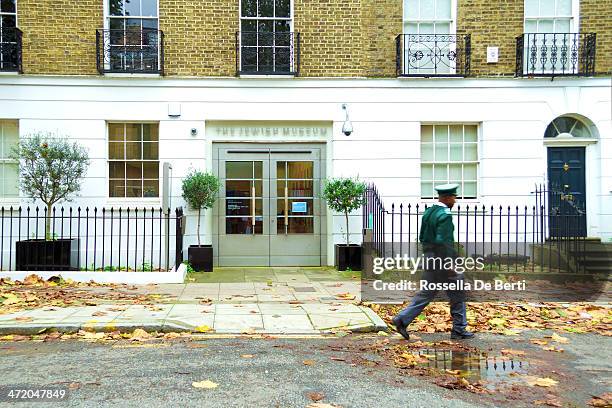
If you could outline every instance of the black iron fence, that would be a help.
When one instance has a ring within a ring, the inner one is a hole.
[[[451,210],[455,227],[455,240],[459,245],[459,252],[471,257],[480,256],[484,258],[487,270],[511,271],[515,270],[532,271],[584,272],[584,259],[585,237],[576,233],[577,227],[583,220],[580,215],[568,214],[551,216],[545,202],[540,202],[532,206],[510,206],[458,205]],[[368,230],[369,236],[364,235],[364,241],[370,242],[370,246],[380,257],[392,257],[399,256],[419,257],[422,253],[422,249],[418,243],[418,236],[423,213],[428,208],[428,204],[384,204],[375,186],[371,185],[366,190],[363,211],[363,221],[364,231]],[[551,234],[551,226],[556,229]]]
[[[135,29],[127,28],[125,29],[100,29],[96,31],[96,53],[97,68],[100,73],[147,73],[164,75],[164,34],[161,30],[142,28]]]
[[[13,27],[0,27],[0,71],[7,72],[15,72],[22,73],[22,32],[20,29]]]
[[[526,33],[516,38],[516,76],[592,76],[595,72],[596,42],[596,33]]]
[[[182,207],[175,210],[156,208],[63,208],[53,208],[49,215],[46,208],[32,207],[0,207],[0,270],[17,270],[20,265],[24,265],[23,259],[17,261],[16,246],[24,242],[39,243],[47,243],[71,241],[67,250],[72,252],[73,262],[70,268],[65,269],[89,271],[168,271],[179,266],[183,260],[183,240],[185,216]],[[24,264],[34,266],[25,270],[55,270],[39,262],[44,258],[53,265],[60,254],[26,254],[31,261]],[[43,245],[28,248],[44,248],[37,250],[46,251]]]
[[[469,76],[471,61],[471,35],[461,36],[446,34],[401,34],[396,37],[396,70],[397,76],[413,76],[420,77],[443,76]]]
[[[294,32],[236,32],[236,69],[237,75],[299,75],[300,63],[300,33]]]

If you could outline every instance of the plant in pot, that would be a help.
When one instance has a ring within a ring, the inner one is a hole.
[[[29,239],[16,242],[16,264],[17,270],[78,270],[78,262],[79,240],[70,238],[57,239],[52,235],[53,207],[58,201],[71,201],[70,196],[79,192],[81,187],[81,181],[88,169],[89,161],[87,150],[76,142],[70,142],[63,137],[50,133],[36,132],[23,138],[11,153],[11,157],[19,162],[19,182],[21,191],[33,200],[41,200],[45,205],[45,239]]]
[[[213,206],[217,196],[220,187],[220,183],[217,177],[210,173],[193,170],[182,180],[183,198],[192,209],[197,209],[197,233],[198,245],[189,245],[188,252],[188,260],[190,265],[194,270],[199,271],[211,272],[213,268],[213,250],[212,245],[202,245],[200,232],[201,224],[201,215],[202,209],[207,209]]]
[[[335,244],[335,266],[340,270],[362,270],[362,247],[358,244],[350,244],[349,221],[349,214],[363,205],[366,188],[366,184],[360,181],[356,178],[335,178],[326,181],[324,187],[323,196],[328,205],[333,211],[344,214],[346,226],[346,244]]]

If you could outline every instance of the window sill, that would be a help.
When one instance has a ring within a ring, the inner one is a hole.
[[[119,198],[108,199],[103,206],[104,209],[109,210],[112,208],[116,210],[120,209],[141,209],[145,208],[149,210],[152,208],[159,210],[161,207],[161,198],[156,197],[154,198],[131,198],[117,199]]]
[[[20,75],[20,72],[16,70],[14,71],[0,71],[0,76],[11,76]]]
[[[105,73],[101,75],[105,76],[103,77],[116,78],[158,78],[162,76],[160,73]]]
[[[0,208],[4,208],[6,210],[4,211],[10,210],[11,207],[13,207],[13,211],[18,210],[21,205],[21,200],[18,198],[12,198],[8,199],[0,199]]]

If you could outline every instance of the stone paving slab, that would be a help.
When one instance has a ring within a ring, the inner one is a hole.
[[[45,308],[0,315],[0,334],[35,334],[50,329],[71,333],[82,329],[94,331],[133,331],[136,327],[154,331],[199,331],[195,328],[206,326],[215,332],[237,334],[251,333],[320,334],[345,330],[373,331],[386,330],[386,324],[368,308],[351,304],[343,305],[303,304],[296,305],[280,303],[221,304],[208,305],[190,304],[172,304],[138,305],[123,306],[124,310],[112,310],[113,306],[106,305],[63,308]]]

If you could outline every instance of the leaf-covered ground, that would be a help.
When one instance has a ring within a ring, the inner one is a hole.
[[[487,332],[508,335],[516,335],[522,331],[530,329],[550,329],[564,332],[581,333],[596,333],[607,336],[612,336],[612,307],[587,303],[547,303],[537,304],[519,303],[479,302],[467,304],[468,329],[477,332]],[[409,331],[428,333],[443,332],[450,332],[452,323],[447,302],[432,302],[410,326]],[[392,305],[366,304],[371,308],[390,325],[391,320],[405,305]]]
[[[160,300],[161,295],[138,293],[138,287],[122,284],[100,284],[92,282],[80,283],[69,280],[64,280],[58,277],[45,280],[33,274],[28,276],[22,281],[0,278],[0,314],[6,314],[24,310],[50,306],[55,307],[86,306],[108,302],[117,303],[142,304],[151,304]]]

